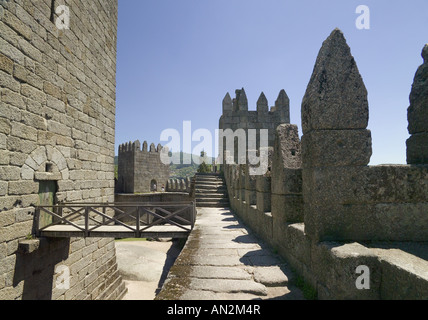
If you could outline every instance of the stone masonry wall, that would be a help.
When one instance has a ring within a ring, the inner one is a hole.
[[[0,0],[0,248],[0,299],[119,299],[124,291],[124,285],[118,274],[115,252],[114,239],[80,238],[64,239],[42,239],[33,243],[30,251],[21,249],[26,247],[20,244],[34,229],[33,221],[34,207],[39,204],[42,185],[48,181],[54,181],[53,202],[114,202],[115,77],[116,73],[117,0],[78,1],[74,0]],[[65,5],[69,10],[69,29],[58,29],[55,24],[58,15],[51,15],[59,5]],[[59,288],[55,282],[63,273],[66,268],[69,272],[70,278],[69,286]]]
[[[152,143],[149,150],[146,142],[143,143],[142,149],[139,141],[122,144],[119,148],[118,169],[118,193],[145,193],[153,191],[152,188],[152,180],[156,181],[157,192],[160,192],[163,185],[166,191],[169,177],[169,165],[162,164],[161,157],[161,152],[166,151],[160,144],[156,147]]]
[[[232,100],[228,92],[223,101],[223,112],[219,122],[219,129],[225,130],[230,129],[234,132],[239,129],[243,129],[248,139],[245,143],[249,143],[249,140],[254,138],[247,134],[249,129],[257,129],[256,140],[257,150],[259,147],[260,129],[268,129],[268,146],[273,147],[275,136],[275,130],[278,125],[285,123],[290,123],[289,99],[285,91],[281,90],[274,106],[269,109],[268,100],[262,91],[257,103],[257,111],[249,111],[247,97],[244,88],[240,90],[236,90],[236,97]],[[238,163],[237,154],[238,142],[235,142],[235,163]],[[223,155],[227,144],[223,142]]]
[[[319,299],[428,299],[428,262],[426,255],[428,246],[427,167],[424,138],[427,119],[427,70],[428,44],[423,49],[424,64],[417,71],[410,97],[409,118],[409,132],[412,136],[407,143],[408,165],[368,166],[371,154],[371,134],[367,129],[368,117],[367,92],[353,57],[341,31],[336,28],[322,46],[302,104],[303,138],[299,139],[297,126],[285,124],[277,127],[271,169],[263,176],[250,177],[247,173],[249,165],[225,165],[224,171],[232,209],[264,240],[277,249],[295,271],[302,276],[317,291]],[[355,286],[359,275],[356,271],[362,264],[370,270],[370,288],[362,291]]]

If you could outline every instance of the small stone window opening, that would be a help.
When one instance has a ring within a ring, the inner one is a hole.
[[[53,167],[52,163],[47,162],[45,165],[45,172],[50,173],[54,172],[53,171]]]
[[[150,189],[152,192],[156,192],[157,190],[157,184],[156,180],[152,180],[150,184]]]
[[[291,155],[294,156],[296,155],[296,150],[292,149],[291,151]]]

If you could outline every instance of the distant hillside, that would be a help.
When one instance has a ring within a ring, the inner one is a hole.
[[[199,166],[192,161],[192,164],[178,164],[174,164],[170,165],[170,178],[182,178],[193,177],[197,171]],[[180,162],[182,163],[183,161],[183,155],[190,156],[190,155],[186,153],[181,152],[179,153],[172,153],[173,159],[178,159],[179,156],[180,158]],[[118,156],[116,156],[114,162],[115,160],[115,165],[116,169],[115,170],[117,176],[117,174]],[[208,159],[208,163],[212,163],[214,159],[209,157]]]

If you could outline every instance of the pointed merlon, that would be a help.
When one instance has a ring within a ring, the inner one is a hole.
[[[342,32],[336,28],[324,42],[319,52],[314,69],[305,94],[302,104],[302,122],[303,134],[314,130],[347,129],[363,129],[367,128],[368,122],[368,108],[367,91],[358,69],[354,58]]]
[[[408,130],[411,135],[406,143],[407,147],[407,164],[428,164],[428,44],[422,49],[422,55],[424,62],[418,69],[415,75],[410,96],[410,106],[408,109]]]
[[[142,151],[143,151],[147,152],[148,150],[148,145],[147,141],[144,141]]]
[[[240,89],[242,90],[237,90],[237,98],[238,110],[241,111],[248,111],[248,100],[244,88]]]
[[[267,113],[269,110],[268,101],[264,93],[262,92],[257,102],[257,111],[260,113]]]
[[[276,110],[283,109],[289,109],[290,102],[289,98],[284,89],[282,90],[281,90],[277,99],[275,103]]]
[[[162,150],[162,145],[160,144],[158,144],[156,150],[159,154]]]
[[[422,56],[424,60],[424,63],[428,63],[428,45],[427,43],[424,47],[423,51],[422,52]]]
[[[233,103],[231,97],[229,93],[228,92],[223,100],[223,113],[228,111],[232,111],[233,109]]]
[[[152,152],[152,153],[156,152],[156,147],[154,143],[153,142],[150,146],[150,152]]]
[[[409,124],[408,129],[410,134],[422,133],[423,132],[428,132],[428,44],[426,44],[422,51],[422,55],[424,62],[418,69],[414,77],[412,88],[410,95],[410,106],[408,109],[408,120]]]
[[[277,99],[275,103],[275,107],[273,107],[271,111],[276,113],[279,117],[279,121],[284,124],[289,124],[290,122],[290,102],[289,98],[284,89],[282,89],[279,94]]]

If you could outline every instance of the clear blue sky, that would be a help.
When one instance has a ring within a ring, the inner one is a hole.
[[[294,0],[119,0],[118,58],[117,63],[116,152],[120,143],[138,140],[158,144],[162,130],[172,128],[182,132],[183,121],[192,121],[192,130],[203,128],[215,133],[222,110],[222,100],[228,91],[233,98],[236,89],[244,87],[248,97],[250,110],[255,110],[258,97],[263,90],[272,107],[281,89],[285,89],[290,99],[291,123],[301,126],[301,103],[322,43],[336,26],[343,31],[369,93],[370,120],[368,128],[372,131],[373,153],[371,164],[394,163],[406,163],[407,111],[411,87],[416,70],[422,64],[421,51],[428,38],[428,0],[399,1],[391,0]],[[355,12],[358,5],[367,5],[370,10],[370,30],[358,30],[355,23],[359,15]]]

